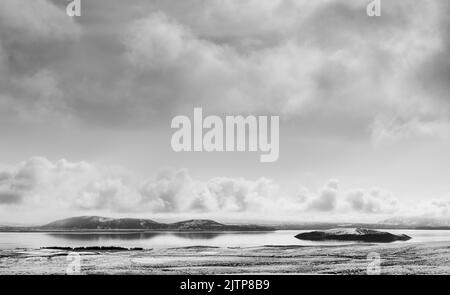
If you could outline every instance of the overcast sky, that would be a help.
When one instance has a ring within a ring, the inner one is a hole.
[[[65,12],[66,0],[1,0],[0,12],[0,223],[40,222],[79,214],[180,219],[187,216],[209,217],[221,220],[262,218],[299,220],[376,220],[399,215],[450,216],[450,3],[445,0],[382,0],[382,16],[367,17],[366,6],[370,1],[234,0],[97,0],[81,1],[81,16],[70,18]],[[194,107],[202,107],[205,114],[230,115],[280,115],[280,157],[276,163],[259,163],[259,153],[174,153],[170,145],[172,117],[176,115],[192,115]]]

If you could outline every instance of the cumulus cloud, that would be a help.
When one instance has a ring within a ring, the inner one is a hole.
[[[189,209],[192,201],[195,197],[195,193],[196,185],[189,175],[187,170],[174,170],[170,169],[165,171],[159,175],[155,181],[145,181],[142,187],[141,191],[143,198],[143,202],[158,212],[175,212]],[[201,208],[205,203],[200,202],[206,199],[197,199],[196,202],[198,202],[197,207]]]
[[[224,211],[257,211],[264,208],[279,189],[271,180],[263,178],[253,181],[242,179],[223,178],[217,177],[204,182],[192,179],[186,169],[176,170],[171,169],[160,174],[156,179],[142,179],[118,168],[101,168],[89,163],[83,162],[72,163],[65,160],[53,162],[41,157],[35,157],[0,172],[0,202],[4,204],[17,203],[23,203],[41,208],[46,206],[87,210],[106,209],[113,211],[133,212],[137,211],[158,212],[201,212]]]
[[[441,217],[449,216],[450,204],[448,199],[434,199],[413,204],[400,201],[389,192],[380,188],[362,189],[342,189],[337,179],[331,179],[315,193],[304,188],[296,195],[290,195],[273,180],[264,177],[254,180],[241,178],[215,177],[205,180],[193,179],[186,169],[164,169],[154,178],[141,178],[119,167],[107,167],[85,162],[70,162],[64,159],[53,162],[43,157],[34,157],[15,165],[0,168],[0,210],[12,206],[16,208],[31,208],[36,212],[57,212],[61,211],[68,212],[75,211],[84,214],[91,212],[102,212],[130,214],[223,214],[243,217],[254,214],[260,218],[266,216],[293,216],[298,220],[313,218],[318,219],[331,216],[352,220],[381,219],[391,216],[418,216]]]
[[[335,209],[336,207],[338,192],[338,181],[336,180],[330,180],[317,197],[313,199],[309,206],[310,209],[321,211],[331,211]]]
[[[239,178],[215,177],[205,181],[196,180],[191,177],[186,169],[170,169],[162,171],[155,179],[140,178],[120,168],[104,167],[85,162],[73,163],[63,159],[53,162],[41,157],[35,157],[0,171],[0,203],[4,205],[17,204],[32,206],[39,208],[45,207],[86,210],[108,210],[114,212],[146,212],[150,213],[217,212],[298,212],[331,212],[336,211],[345,212],[347,202],[352,212],[373,214],[395,212],[396,200],[382,190],[372,189],[366,194],[363,190],[341,191],[337,180],[331,179],[316,195],[304,189],[296,198],[289,197],[273,180],[265,178],[250,180]]]
[[[346,193],[346,201],[348,202],[352,209],[358,212],[369,213],[391,213],[395,212],[398,208],[398,201],[388,193],[382,191],[378,189],[372,189],[367,192],[363,190],[359,189],[355,189],[350,191]]]

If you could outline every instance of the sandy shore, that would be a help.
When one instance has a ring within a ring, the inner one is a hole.
[[[371,260],[366,257],[372,252],[378,253],[381,258],[381,274],[450,274],[450,242],[436,242],[434,243],[411,243],[373,244],[338,246],[267,246],[244,248],[193,247],[160,249],[150,249],[138,251],[98,251],[80,252],[82,274],[259,274],[366,274]],[[0,274],[65,274],[69,263],[67,259],[68,251],[41,249],[0,250]]]

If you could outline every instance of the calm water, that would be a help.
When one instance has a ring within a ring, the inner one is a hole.
[[[201,245],[206,246],[231,247],[246,247],[268,245],[332,245],[349,244],[349,242],[315,242],[298,240],[294,236],[299,233],[306,231],[290,230],[282,230],[273,232],[240,232],[218,233],[167,232],[147,233],[0,233],[0,249],[23,248],[33,248],[57,246],[62,247],[101,246],[117,246],[130,248],[134,247],[151,248],[178,247],[193,246]],[[388,230],[392,233],[405,233],[413,238],[407,243],[434,241],[450,241],[450,231],[442,230]]]

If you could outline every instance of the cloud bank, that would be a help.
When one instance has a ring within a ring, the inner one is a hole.
[[[50,114],[100,126],[136,127],[149,120],[160,120],[167,116],[191,109],[193,105],[201,105],[213,112],[256,113],[280,113],[285,120],[312,119],[325,116],[333,116],[329,121],[339,121],[333,132],[345,136],[356,123],[364,128],[361,134],[370,133],[375,144],[412,137],[428,137],[447,138],[450,130],[448,93],[450,41],[448,37],[450,5],[444,1],[420,1],[412,5],[406,0],[389,1],[383,5],[381,18],[369,18],[365,13],[365,3],[360,1],[343,1],[235,0],[225,1],[217,0],[162,1],[136,2],[142,13],[133,12],[127,2],[113,1],[121,15],[98,16],[104,7],[111,3],[100,0],[89,2],[83,11],[88,17],[77,22],[65,15],[64,9],[48,1],[7,1],[2,4],[0,15],[0,103],[7,119],[36,117],[36,113]]]
[[[35,210],[80,210],[84,212],[99,210],[115,213],[163,214],[230,213],[241,213],[244,218],[248,213],[263,214],[287,214],[296,215],[300,221],[307,214],[337,214],[343,216],[367,215],[384,216],[409,212],[426,216],[446,216],[449,211],[449,202],[444,200],[433,200],[414,208],[407,208],[387,191],[373,188],[366,190],[361,189],[341,190],[337,180],[332,179],[316,193],[302,189],[297,195],[291,196],[272,180],[265,178],[254,180],[248,180],[241,178],[215,177],[204,181],[193,179],[186,169],[167,169],[162,171],[153,179],[141,179],[118,167],[102,167],[86,162],[70,162],[65,159],[53,162],[41,157],[35,157],[12,166],[2,168],[0,172],[0,207],[29,207]]]

